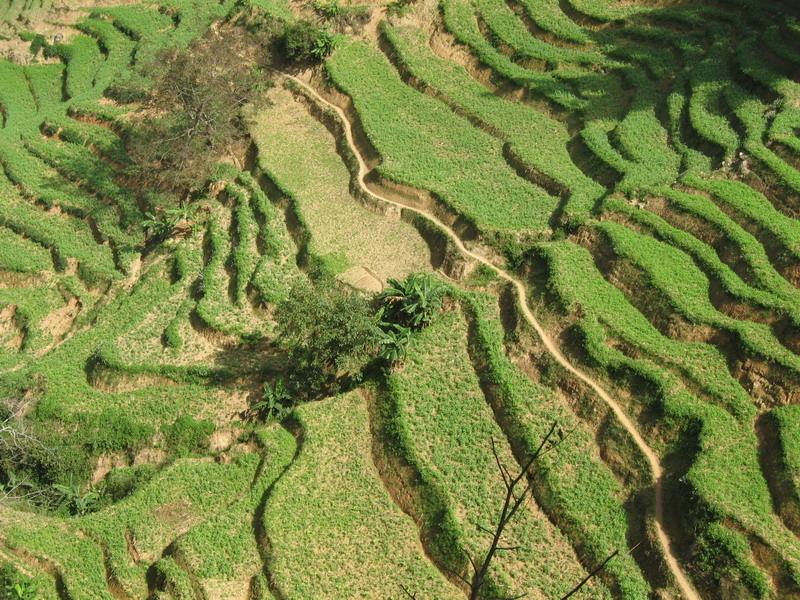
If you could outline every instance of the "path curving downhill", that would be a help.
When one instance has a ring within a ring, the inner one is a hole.
[[[529,308],[527,290],[524,283],[486,258],[469,250],[454,230],[428,211],[398,202],[373,191],[366,184],[365,179],[370,170],[356,145],[351,123],[343,110],[323,97],[311,85],[288,73],[276,71],[282,76],[301,86],[318,102],[334,111],[343,124],[347,143],[358,162],[357,182],[360,188],[371,197],[379,201],[422,216],[445,232],[462,254],[490,268],[501,278],[514,286],[519,300],[519,306],[525,318],[534,329],[549,353],[562,367],[586,384],[600,397],[613,412],[621,425],[627,430],[650,465],[654,489],[655,519],[656,532],[667,564],[685,600],[702,600],[692,585],[673,552],[664,525],[664,511],[663,470],[658,457],[641,436],[634,423],[622,409],[618,402],[594,379],[570,363],[552,337],[548,334]]]

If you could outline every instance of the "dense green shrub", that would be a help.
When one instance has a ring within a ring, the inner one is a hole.
[[[330,55],[334,47],[334,36],[326,28],[308,21],[298,21],[287,26],[281,38],[280,44],[285,58],[292,62],[318,62]]]
[[[276,314],[278,325],[278,343],[289,356],[290,368],[289,385],[297,394],[308,398],[335,393],[346,386],[348,382],[360,381],[363,369],[375,358],[381,337],[379,328],[366,298],[356,293],[349,293],[328,282],[324,282],[314,288],[306,284],[298,284],[293,287],[287,299],[278,305]]]
[[[414,273],[407,276],[404,280],[390,279],[388,287],[379,294],[378,299],[380,303],[379,317],[382,321],[404,327],[418,330],[429,324],[442,306],[442,301],[446,290],[445,286],[432,275],[423,273]]]
[[[37,596],[37,587],[35,582],[15,568],[11,563],[5,562],[0,567],[0,600],[34,600]]]

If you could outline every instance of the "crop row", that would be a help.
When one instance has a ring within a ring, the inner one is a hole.
[[[522,0],[521,4],[523,5],[529,18],[533,20],[537,26],[563,40],[576,43],[588,43],[590,38],[586,31],[566,15],[555,0]]]
[[[540,188],[521,179],[503,160],[502,143],[454,113],[440,102],[405,85],[387,59],[364,43],[352,43],[337,50],[333,57],[326,62],[326,69],[334,83],[351,97],[368,139],[384,159],[377,170],[385,177],[407,185],[430,190],[446,204],[478,228],[485,231],[541,231],[547,229],[549,219],[556,207],[557,200]]]
[[[505,2],[497,0],[476,0],[475,5],[480,17],[494,35],[513,50],[516,55],[525,58],[535,59],[549,64],[572,63],[584,65],[611,66],[619,66],[602,54],[590,51],[575,50],[552,45],[530,34],[524,24]]]
[[[220,173],[217,177],[227,177],[249,196],[250,202],[249,210],[242,211],[241,216],[247,219],[253,219],[257,228],[256,233],[256,247],[260,255],[257,259],[250,281],[262,303],[274,304],[285,298],[295,278],[299,275],[296,252],[283,215],[272,203],[253,176],[243,171]],[[253,222],[242,220],[242,226],[252,228]],[[249,266],[245,264],[244,270],[249,271]]]
[[[107,551],[110,573],[131,597],[143,597],[147,595],[146,571],[148,562],[156,560],[186,526],[186,520],[206,520],[246,492],[260,462],[257,453],[243,454],[228,465],[196,462],[189,459],[180,460],[161,472],[147,485],[125,500],[108,509],[86,517],[78,522],[78,527]],[[131,555],[128,540],[132,540],[137,553],[145,562],[136,562]],[[172,515],[168,506],[171,502],[175,504]]]
[[[638,209],[617,198],[612,198],[603,203],[608,215],[618,213],[631,221],[652,231],[658,239],[662,240],[690,255],[701,268],[712,275],[728,293],[753,305],[793,314],[792,304],[782,300],[771,292],[748,285],[731,267],[721,260],[714,248],[683,229],[675,227],[654,213]]]
[[[613,131],[613,136],[624,156],[631,160],[628,171],[619,186],[621,190],[633,192],[663,183],[668,184],[677,178],[680,167],[680,158],[669,145],[667,132],[656,114],[659,92],[653,83],[637,69],[631,68],[625,70],[626,79],[636,88],[635,96],[628,111]]]
[[[517,64],[494,47],[483,35],[479,26],[475,10],[470,3],[463,0],[443,0],[442,5],[444,23],[447,28],[459,42],[468,46],[481,62],[493,69],[497,74],[521,87],[528,89],[533,93],[548,99],[557,105],[569,109],[582,108],[586,103],[582,98],[578,97],[570,87],[560,79],[560,74],[527,69]]]
[[[53,267],[52,258],[49,252],[40,245],[33,242],[5,227],[0,227],[0,269],[20,273],[36,273],[45,271]]]
[[[110,22],[101,18],[89,17],[76,24],[77,28],[87,35],[96,39],[98,46],[106,58],[94,73],[93,86],[96,93],[101,93],[107,89],[116,77],[123,74],[132,62],[134,50],[136,44]]]
[[[35,12],[46,10],[52,7],[53,0],[3,0],[0,4],[0,22],[12,22],[29,17]]]
[[[57,289],[42,287],[26,287],[20,288],[0,289],[0,307],[16,306],[13,317],[14,322],[22,336],[22,341],[18,350],[32,354],[40,350],[49,343],[53,341],[53,332],[42,322],[46,316],[64,305],[64,299]]]
[[[717,349],[702,343],[676,341],[662,335],[635,307],[631,305],[620,290],[605,280],[595,265],[591,253],[573,243],[558,243],[542,246],[554,263],[549,283],[572,311],[578,303],[580,310],[591,314],[606,327],[614,338],[631,345],[655,360],[660,360],[678,369],[697,386],[713,398],[718,405],[740,420],[747,420],[753,417],[755,410],[748,395],[730,375],[725,359]]]
[[[373,461],[368,410],[365,399],[358,390],[348,394],[301,407],[296,414],[302,433],[302,445],[298,457],[276,485],[266,505],[263,521],[271,549],[270,569],[279,590],[288,597],[392,597],[402,594],[401,584],[414,593],[437,598],[458,599],[463,593],[443,576],[422,552],[414,521],[401,512],[384,487]]]
[[[505,436],[487,402],[469,357],[467,321],[458,309],[443,315],[411,342],[405,367],[392,375],[389,381],[391,404],[388,427],[395,433],[400,452],[419,475],[424,537],[433,536],[434,556],[448,569],[460,571],[466,566],[465,552],[477,553],[488,542],[482,528],[490,528],[502,502],[504,490],[491,449],[491,440],[495,442],[500,460],[514,470],[514,457]],[[520,547],[513,552],[500,555],[494,560],[491,587],[499,593],[540,592],[545,598],[561,597],[581,576],[582,570],[573,549],[559,530],[553,527],[535,503],[520,511],[506,533],[505,544]],[[608,590],[597,582],[590,593],[593,598],[607,598]]]
[[[772,414],[776,422],[779,436],[779,445],[781,453],[779,464],[783,469],[783,473],[775,474],[780,478],[785,478],[785,483],[790,490],[789,502],[793,504],[796,513],[800,504],[800,408],[796,405],[787,405],[774,410]],[[795,514],[795,521],[800,515]]]
[[[260,545],[265,544],[264,540],[258,537],[259,525],[254,526],[254,520],[264,504],[274,497],[271,488],[282,476],[294,457],[296,450],[296,441],[292,434],[275,423],[257,430],[254,436],[263,458],[254,478],[240,498],[181,536],[174,542],[175,556],[180,558],[180,562],[199,582],[210,596],[222,581],[243,592],[249,588],[251,578],[263,570]]]
[[[712,194],[716,201],[727,207],[746,221],[754,224],[773,237],[781,248],[778,252],[780,258],[787,262],[791,262],[800,258],[800,225],[798,221],[787,216],[775,208],[764,195],[750,187],[738,181],[714,178],[708,179],[687,175],[683,180],[688,184],[707,193]]]
[[[662,427],[676,428],[686,435],[696,435],[697,451],[692,465],[683,480],[692,490],[692,506],[687,506],[698,535],[698,542],[714,557],[709,564],[731,563],[741,574],[752,594],[762,598],[769,590],[768,578],[753,565],[747,551],[747,538],[721,524],[728,517],[741,528],[758,536],[785,560],[796,582],[800,578],[798,542],[773,513],[770,493],[759,466],[756,439],[751,425],[756,412],[745,399],[738,400],[738,419],[718,406],[703,402],[685,388],[674,374],[665,368],[663,358],[650,359],[655,354],[645,332],[652,327],[627,302],[621,292],[604,280],[586,251],[570,243],[560,242],[540,246],[539,250],[548,261],[550,272],[549,286],[568,312],[574,312],[579,306],[582,316],[577,325],[583,337],[583,346],[590,357],[608,371],[621,375],[630,373],[650,383],[657,395],[658,410],[663,413]],[[610,337],[644,350],[646,354],[626,354],[612,345]],[[731,386],[721,383],[706,387],[706,392],[714,395],[735,393]],[[729,380],[724,364],[717,360],[718,367],[705,375],[708,380],[718,377]],[[703,363],[712,360],[711,355],[696,345],[691,351],[686,343],[686,353],[704,353]],[[664,339],[658,347],[669,348],[677,343]],[[698,575],[713,578],[713,571],[703,573],[700,564]],[[724,538],[727,544],[718,543]]]
[[[227,222],[222,220],[220,215],[210,217],[206,232],[210,257],[204,268],[201,279],[202,283],[202,296],[197,305],[197,313],[204,323],[218,331],[238,335],[245,333],[249,327],[248,321],[240,311],[232,311],[229,295],[229,275],[226,268],[231,250],[231,242],[227,229]]]
[[[574,10],[583,15],[599,21],[612,21],[624,19],[649,10],[647,6],[635,3],[621,4],[612,0],[566,0],[567,4]]]
[[[729,39],[720,34],[703,59],[696,64],[692,70],[689,79],[691,95],[688,107],[688,114],[691,125],[700,137],[723,149],[723,160],[731,161],[740,145],[739,137],[726,118],[717,112],[721,104],[723,89],[731,77],[726,62]]]
[[[413,77],[442,98],[456,110],[478,120],[482,126],[510,143],[509,151],[527,168],[544,175],[570,190],[569,210],[576,212],[588,212],[603,192],[603,188],[581,172],[571,161],[567,148],[569,136],[564,126],[544,113],[521,104],[508,101],[489,93],[487,89],[469,76],[464,69],[435,55],[427,44],[423,32],[412,28],[386,27],[384,31],[404,69]]]
[[[743,345],[748,352],[778,363],[795,372],[800,372],[800,358],[780,344],[767,325],[734,319],[719,312],[710,301],[710,284],[708,279],[687,254],[668,244],[637,233],[626,227],[615,222],[605,221],[596,226],[604,233],[615,254],[628,259],[643,271],[648,281],[667,298],[671,309],[686,316],[691,323],[701,323],[729,330],[739,336]]]
[[[65,180],[73,182],[87,191],[78,192],[84,194],[89,193],[104,199],[106,203],[117,205],[120,214],[119,219],[121,227],[128,231],[135,231],[142,219],[142,215],[132,191],[117,184],[114,179],[116,171],[87,148],[81,145],[51,141],[31,141],[26,144],[27,149],[44,162],[55,169]],[[56,181],[50,184],[53,188],[60,183]],[[30,173],[26,173],[28,183],[31,179]]]
[[[412,225],[401,219],[388,218],[361,204],[368,201],[353,184],[354,166],[349,155],[341,156],[345,144],[339,143],[326,126],[335,126],[329,115],[297,98],[287,89],[273,91],[271,106],[262,110],[250,120],[250,131],[258,150],[258,163],[264,173],[290,202],[290,209],[302,227],[302,252],[312,273],[320,269],[349,284],[375,287],[390,277],[400,277],[430,268],[430,251],[424,239]],[[316,157],[301,172],[295,167],[309,155]],[[292,143],[298,139],[304,140],[302,145]]]
[[[797,302],[798,290],[793,286],[776,271],[760,242],[731,218],[715,204],[702,196],[677,190],[664,190],[664,195],[675,208],[698,218],[713,226],[715,230],[721,233],[729,240],[737,246],[743,260],[748,266],[756,285],[790,302]]]
[[[688,74],[681,73],[676,76],[666,100],[666,107],[665,111],[668,131],[672,145],[681,156],[681,166],[684,171],[691,172],[700,172],[707,173],[712,171],[712,158],[689,145],[689,140],[685,138],[683,127],[683,120],[686,115],[688,119],[689,94],[688,89]]]
[[[233,248],[231,256],[231,262],[235,272],[234,287],[234,301],[241,308],[246,300],[247,287],[255,271],[259,257],[256,245],[256,240],[258,232],[258,224],[255,219],[247,192],[235,184],[234,183],[227,185],[225,191],[234,203],[233,216],[236,243]]]
[[[53,254],[58,268],[65,269],[70,258],[78,262],[78,270],[87,281],[96,282],[116,278],[116,273],[113,257],[109,248],[97,245],[87,224],[83,222],[58,215],[48,214],[23,199],[8,179],[0,174],[0,188],[4,200],[0,205],[0,223],[12,230],[49,249]]]
[[[503,351],[504,335],[497,309],[491,305],[492,297],[464,294],[461,300],[474,328],[471,353],[484,372],[479,373],[484,389],[491,390],[492,403],[513,444],[524,448],[526,455],[534,452],[550,423],[557,421],[562,429],[572,433],[554,456],[544,456],[537,472],[544,488],[538,495],[542,500],[546,511],[557,514],[557,521],[576,547],[581,547],[586,561],[599,564],[613,549],[628,547],[627,533],[631,527],[625,510],[619,499],[626,493],[609,469],[597,458],[593,433],[577,420],[570,408],[551,391],[527,377],[509,359]],[[637,598],[647,596],[651,589],[632,557],[626,554],[607,566],[607,575],[613,582],[612,586],[624,598]]]
[[[48,48],[48,55],[57,56],[66,64],[66,77],[63,91],[72,99],[77,101],[94,96],[95,76],[105,59],[95,39],[84,35],[79,35],[70,39],[69,44],[58,44]]]

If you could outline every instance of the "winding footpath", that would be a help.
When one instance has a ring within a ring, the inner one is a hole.
[[[700,596],[689,581],[672,550],[664,525],[663,469],[658,457],[641,436],[633,422],[614,398],[602,388],[598,382],[570,363],[552,337],[548,334],[529,308],[527,291],[524,283],[496,265],[486,258],[469,250],[454,230],[428,211],[401,203],[374,192],[367,186],[365,179],[370,170],[356,144],[351,123],[343,110],[323,97],[308,83],[290,74],[278,71],[279,74],[299,85],[318,102],[334,111],[343,125],[347,143],[358,162],[357,182],[360,188],[371,197],[381,202],[418,214],[434,224],[447,234],[462,254],[490,268],[501,278],[514,286],[519,300],[519,306],[525,318],[534,329],[549,353],[561,366],[590,387],[614,413],[620,424],[627,430],[650,465],[655,497],[655,520],[656,532],[667,564],[678,586],[686,600],[701,600]]]

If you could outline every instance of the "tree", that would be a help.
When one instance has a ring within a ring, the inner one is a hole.
[[[136,184],[172,192],[187,193],[196,191],[204,186],[214,164],[225,154],[243,154],[246,136],[242,113],[243,107],[258,101],[271,82],[259,65],[256,58],[265,54],[260,42],[243,28],[234,28],[223,37],[213,31],[185,49],[168,48],[161,51],[154,62],[147,65],[147,75],[154,82],[140,113],[145,116],[126,132],[126,151],[133,162],[127,172]]]
[[[521,470],[514,476],[499,458],[494,438],[491,439],[491,449],[506,491],[502,507],[494,530],[482,529],[485,533],[491,535],[491,543],[481,559],[476,559],[468,554],[468,558],[472,569],[472,576],[470,580],[458,575],[469,587],[470,591],[469,600],[478,600],[480,592],[485,584],[492,561],[498,552],[507,551],[513,551],[515,547],[502,545],[502,539],[506,528],[518,511],[528,500],[532,493],[533,479],[532,467],[540,456],[558,446],[564,438],[562,434],[557,442],[551,441],[559,424],[554,422],[536,450],[528,459]]]
[[[441,309],[446,287],[433,275],[422,273],[414,273],[409,275],[404,280],[388,279],[389,287],[379,294],[378,299],[381,304],[379,316],[383,321],[416,330],[421,329],[429,324],[437,312]]]
[[[286,300],[278,305],[276,315],[278,326],[278,344],[289,354],[289,384],[293,396],[303,396],[307,399],[336,393],[350,382],[359,382],[366,366],[376,358],[381,337],[381,331],[366,299],[359,294],[346,292],[336,287],[335,283],[324,281],[314,287],[304,284],[295,285]]]

